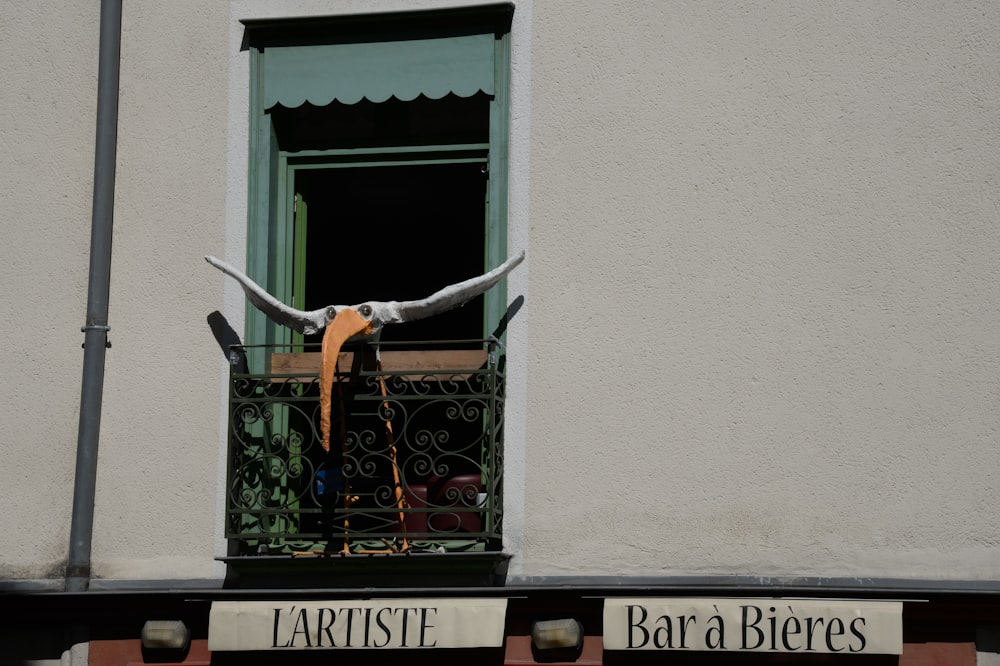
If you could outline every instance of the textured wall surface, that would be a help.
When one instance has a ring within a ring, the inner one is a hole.
[[[1000,9],[971,2],[837,5],[709,2],[545,3],[518,2],[512,34],[510,248],[527,250],[528,260],[510,276],[508,294],[527,298],[508,332],[504,539],[515,575],[747,575],[948,578],[1000,578],[996,448],[1000,423],[1000,257],[998,163],[1000,152]],[[242,333],[243,293],[201,260],[209,252],[242,266],[245,257],[248,69],[238,19],[429,8],[470,4],[461,0],[241,0],[225,3],[136,1],[125,3],[110,331],[94,537],[94,573],[104,578],[206,578],[223,573],[213,558],[221,553],[225,363],[205,320],[217,308]],[[59,577],[67,549],[77,431],[89,240],[98,31],[97,7],[74,0],[54,8],[13,4],[0,22],[0,49],[10,64],[0,108],[0,143],[10,167],[0,187],[5,233],[0,279],[7,316],[0,324],[9,366],[4,374],[2,531],[18,536],[0,548],[0,579]]]
[[[551,574],[757,574],[971,578],[1000,577],[996,448],[1000,418],[1000,292],[998,202],[1000,11],[989,3],[850,4],[689,2],[590,3],[536,2],[533,22],[530,347],[525,572]]]
[[[113,348],[109,352],[95,522],[94,564],[96,576],[114,578],[198,578],[212,575],[215,537],[221,526],[217,512],[220,413],[219,364],[223,358],[205,318],[222,304],[222,283],[202,256],[222,251],[225,217],[228,32],[226,5],[192,0],[174,3],[128,2],[123,11],[122,58],[117,189],[110,320]]]
[[[6,459],[0,470],[0,487],[5,508],[0,514],[0,531],[6,535],[0,557],[0,578],[29,578],[59,575],[68,549],[82,359],[80,326],[84,325],[90,228],[95,128],[98,14],[89,3],[80,0],[43,6],[26,3],[7,3],[0,21],[0,55],[4,63],[4,94],[0,96],[0,152],[6,157],[0,187],[2,242],[0,269],[0,333],[6,365],[0,379],[5,404],[0,421],[0,443]]]
[[[222,286],[201,256],[222,246],[225,214],[226,104],[226,6],[196,2],[172,3],[128,2],[123,11],[116,201],[107,357],[93,545],[94,574],[99,577],[203,577],[211,575],[218,523],[215,507],[219,430],[219,352],[206,325],[206,316],[221,305]],[[16,2],[5,8],[0,30],[6,69],[0,144],[9,161],[0,195],[4,205],[4,261],[0,263],[6,315],[0,329],[9,363],[1,380],[7,404],[3,418],[3,446],[8,456],[0,474],[6,508],[0,522],[7,539],[0,558],[0,578],[60,578],[68,547],[77,438],[91,218],[100,3],[71,2],[46,7]]]

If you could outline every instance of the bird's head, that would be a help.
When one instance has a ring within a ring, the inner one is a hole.
[[[398,304],[394,302],[380,302],[376,301],[347,306],[336,306],[332,305],[325,308],[322,325],[317,328],[326,328],[332,325],[336,321],[341,320],[350,321],[350,328],[358,330],[350,337],[373,337],[378,335],[386,324],[399,323],[400,319]]]

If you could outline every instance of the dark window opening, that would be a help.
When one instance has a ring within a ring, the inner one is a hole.
[[[370,300],[409,300],[427,297],[442,287],[484,273],[486,175],[482,163],[443,164],[298,170],[294,186],[308,206],[308,224],[304,309],[311,310],[332,304],[351,305]],[[384,327],[382,340],[439,340],[480,338],[484,335],[482,295],[465,306],[426,320]],[[306,339],[306,343],[320,341],[319,335]]]

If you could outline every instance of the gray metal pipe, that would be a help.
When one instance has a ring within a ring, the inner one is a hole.
[[[103,392],[106,350],[108,343],[108,320],[118,115],[122,0],[101,0],[95,157],[89,279],[84,345],[84,352],[75,479],[69,552],[65,575],[65,589],[69,592],[87,591],[91,575],[91,557],[98,450]]]

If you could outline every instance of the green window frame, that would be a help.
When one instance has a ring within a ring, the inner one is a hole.
[[[507,256],[507,195],[511,4],[507,3],[468,8],[300,19],[244,20],[250,69],[247,274],[283,302],[301,301],[301,278],[295,279],[296,253],[303,253],[302,233],[296,234],[295,223],[305,224],[304,207],[291,187],[296,169],[342,164],[359,167],[371,162],[407,164],[433,161],[482,160],[488,173],[485,230],[484,263],[487,268],[500,264]],[[289,152],[282,150],[268,110],[278,103],[289,109],[306,102],[320,107],[334,100],[350,105],[364,99],[377,103],[392,97],[406,101],[421,95],[436,100],[446,94],[465,96],[483,92],[490,96],[488,143],[482,144],[412,145]],[[251,345],[296,343],[291,331],[274,324],[252,306],[247,305],[245,342]],[[505,288],[502,284],[485,295],[484,332],[492,331],[501,322],[506,306]],[[264,371],[268,359],[252,353],[248,359],[252,371]]]

